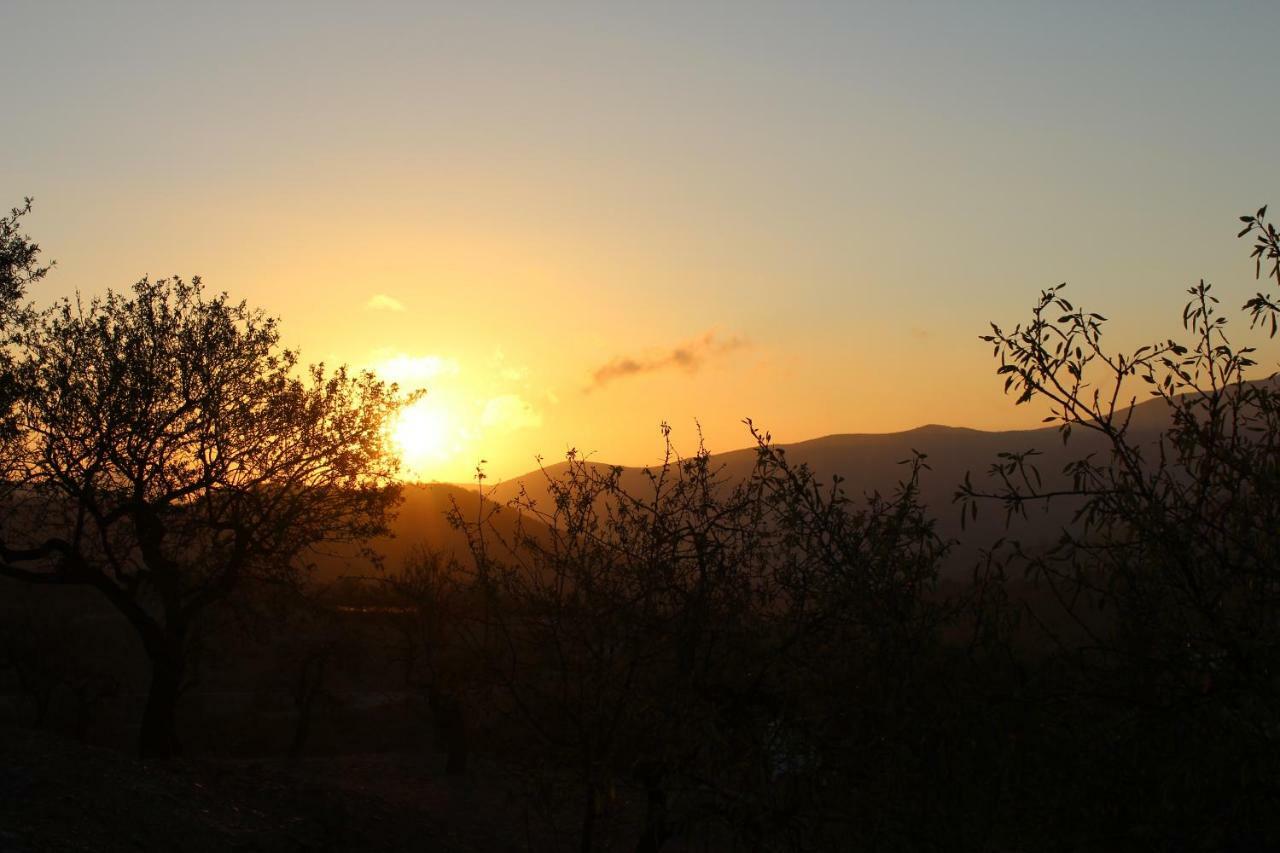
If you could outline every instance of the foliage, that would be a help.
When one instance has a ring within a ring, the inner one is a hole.
[[[0,573],[30,582],[85,584],[99,589],[134,626],[156,669],[144,732],[143,748],[164,754],[175,749],[171,710],[184,677],[184,646],[194,619],[247,580],[293,585],[304,576],[314,550],[334,543],[361,542],[382,532],[398,499],[396,465],[383,425],[401,402],[396,390],[371,375],[313,367],[299,378],[296,352],[280,348],[277,322],[222,294],[208,297],[198,280],[140,281],[129,296],[112,292],[87,304],[65,300],[25,322],[21,335],[18,463],[26,486],[6,530]],[[20,548],[11,543],[35,531],[40,538]]]
[[[1103,346],[1104,316],[1073,307],[1057,286],[1042,293],[1028,324],[983,336],[993,346],[1007,390],[1020,402],[1047,400],[1065,442],[1074,428],[1102,436],[1107,453],[1078,458],[1057,477],[1042,476],[1031,454],[1007,454],[993,468],[989,487],[966,480],[958,495],[974,513],[980,503],[996,501],[1015,514],[1038,502],[1073,500],[1075,519],[1053,549],[1036,553],[1006,542],[1008,561],[1048,586],[1072,630],[1055,633],[1055,688],[1077,691],[1048,717],[1075,728],[1078,750],[1113,770],[1092,804],[1107,817],[1093,825],[1095,833],[1147,833],[1167,843],[1208,844],[1245,841],[1277,804],[1273,773],[1280,760],[1274,714],[1280,665],[1280,390],[1271,378],[1256,378],[1256,350],[1234,345],[1210,285],[1202,281],[1191,288],[1181,321],[1190,341],[1166,340],[1121,353]],[[1254,257],[1274,259],[1275,233],[1263,210],[1244,220],[1259,235]],[[1255,325],[1273,325],[1276,305],[1261,293],[1243,306]],[[1161,416],[1155,425],[1139,422],[1138,393],[1144,388]],[[1123,750],[1113,740],[1121,731],[1129,734]],[[1046,607],[1030,614],[1046,626]],[[1057,816],[1065,823],[1081,818],[1077,812]]]
[[[19,308],[28,288],[46,275],[53,264],[43,266],[39,263],[40,247],[21,231],[21,219],[30,214],[32,209],[32,199],[26,198],[22,206],[11,209],[8,215],[0,216],[0,308],[3,312],[0,316],[9,322],[14,311]]]
[[[564,465],[544,470],[546,494],[450,515],[470,546],[464,555],[419,548],[402,567],[301,591],[318,552],[352,549],[385,532],[398,498],[384,423],[406,400],[372,376],[302,368],[271,318],[179,279],[140,282],[133,291],[34,312],[17,304],[42,273],[36,248],[17,228],[26,207],[0,221],[0,271],[6,272],[9,500],[0,535],[0,575],[39,584],[89,585],[128,618],[149,657],[153,680],[143,726],[143,751],[161,755],[176,748],[175,704],[195,665],[200,628],[228,616],[274,625],[271,678],[287,673],[296,716],[291,753],[300,754],[320,713],[345,687],[397,696],[430,715],[449,775],[500,771],[523,781],[526,846],[655,851],[683,843],[730,850],[1265,849],[1279,845],[1280,501],[1280,390],[1253,347],[1238,345],[1213,289],[1202,281],[1189,289],[1180,336],[1115,350],[1103,315],[1074,306],[1061,285],[1041,292],[1027,322],[983,336],[1016,403],[1043,404],[1073,460],[1060,471],[1041,470],[1035,449],[1000,453],[985,478],[966,477],[956,495],[970,521],[984,506],[1027,517],[1034,506],[1066,503],[1069,521],[1050,544],[1001,540],[984,553],[969,586],[939,576],[952,544],[941,540],[919,494],[928,459],[913,454],[894,493],[851,496],[838,478],[825,483],[749,424],[757,449],[750,475],[732,480],[702,446],[689,458],[677,453],[664,424],[665,460],[643,473],[597,464],[571,451]],[[79,659],[83,639],[41,610],[28,619],[12,607],[0,650],[38,717],[68,695],[85,730],[115,684]],[[1280,243],[1264,209],[1243,219],[1259,275],[1280,281]],[[1261,292],[1242,306],[1254,329],[1274,335],[1280,300]],[[350,718],[392,720],[400,709],[361,710],[350,702]],[[228,637],[213,630],[205,654],[227,654]]]
[[[12,410],[22,390],[14,373],[15,338],[23,321],[28,315],[23,303],[29,287],[42,279],[53,265],[40,265],[41,248],[22,232],[20,221],[32,211],[32,199],[26,198],[22,206],[13,208],[7,216],[0,216],[0,451],[12,450],[17,429]],[[13,483],[12,453],[0,452],[0,489]]]
[[[852,501],[837,481],[823,486],[807,468],[791,466],[767,436],[753,431],[759,445],[755,469],[745,482],[727,482],[702,447],[690,458],[679,458],[668,441],[666,461],[629,485],[621,468],[595,465],[571,452],[564,470],[546,476],[552,504],[542,507],[525,495],[513,505],[530,522],[512,539],[503,539],[489,518],[454,520],[471,534],[481,609],[468,634],[491,684],[490,702],[539,746],[543,766],[564,767],[574,776],[581,801],[577,834],[582,851],[601,844],[619,785],[636,786],[646,797],[639,850],[656,850],[675,832],[760,844],[828,845],[851,816],[832,807],[847,804],[852,792],[876,798],[860,831],[900,810],[867,777],[865,758],[880,751],[886,726],[902,726],[911,716],[918,659],[935,643],[940,608],[929,600],[943,546],[915,497],[923,459],[911,460],[899,493]]]

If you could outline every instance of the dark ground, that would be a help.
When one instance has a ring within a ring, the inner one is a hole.
[[[257,760],[196,759],[147,764],[116,751],[85,746],[60,736],[26,729],[0,728],[0,853],[34,853],[38,851],[182,851],[186,853],[221,851],[439,851],[526,850],[529,846],[518,807],[504,794],[501,782],[482,786],[476,773],[460,778],[445,777],[430,763],[413,756],[379,755]]]

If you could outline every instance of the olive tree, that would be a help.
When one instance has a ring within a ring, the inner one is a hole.
[[[300,367],[296,351],[281,347],[278,321],[200,285],[175,278],[138,282],[129,294],[110,292],[91,301],[66,300],[24,321],[15,371],[21,391],[16,407],[17,453],[23,484],[0,540],[0,574],[32,583],[88,585],[98,590],[133,626],[150,662],[151,680],[138,742],[144,756],[167,756],[178,749],[175,708],[187,677],[191,628],[202,613],[246,582],[294,585],[302,581],[318,549],[363,541],[383,533],[400,496],[394,478],[398,466],[384,424],[403,402],[396,388],[367,373]]]

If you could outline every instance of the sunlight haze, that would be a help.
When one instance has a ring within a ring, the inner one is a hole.
[[[1111,317],[1111,334],[1133,344],[1179,331],[1180,294],[1204,276],[1235,306],[1259,288],[1232,225],[1276,189],[1266,161],[1280,135],[1280,118],[1271,104],[1280,69],[1280,5],[1234,4],[705,4],[147,3],[99,4],[7,1],[0,5],[3,205],[35,197],[29,228],[57,267],[33,298],[126,288],[142,276],[192,275],[281,317],[285,339],[309,360],[351,364],[426,393],[393,427],[411,478],[465,482],[481,461],[492,480],[516,476],[575,447],[603,461],[640,465],[660,456],[662,421],[690,451],[700,428],[713,451],[746,446],[745,416],[787,442],[835,433],[896,431],[934,422],[994,429],[1037,425],[1044,412],[1010,406],[980,333],[1023,319],[1040,289],[1067,280],[1074,300]]]

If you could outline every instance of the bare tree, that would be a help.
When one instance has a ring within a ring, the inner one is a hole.
[[[152,676],[138,744],[143,755],[164,756],[177,751],[176,707],[187,673],[188,639],[195,619],[246,580],[292,585],[305,575],[315,550],[334,543],[359,543],[383,532],[400,495],[394,481],[398,462],[389,447],[384,423],[402,402],[396,389],[367,374],[299,368],[297,352],[280,347],[277,321],[223,295],[208,295],[198,280],[142,280],[129,295],[112,292],[87,304],[65,300],[24,323],[18,364],[17,451],[25,486],[0,546],[0,574],[32,583],[88,585],[99,590],[134,627],[150,661]]]

